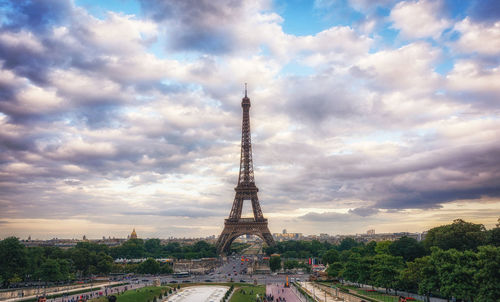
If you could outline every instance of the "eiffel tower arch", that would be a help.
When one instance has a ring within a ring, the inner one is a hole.
[[[246,234],[259,236],[265,242],[270,246],[275,244],[274,240],[268,228],[268,221],[263,215],[257,195],[258,189],[255,184],[253,167],[249,110],[251,105],[250,100],[247,96],[246,83],[245,86],[245,95],[241,103],[243,111],[242,132],[240,167],[238,180],[238,184],[235,188],[236,192],[229,218],[225,219],[224,228],[216,244],[218,253],[227,253],[232,242],[238,237]],[[253,218],[243,218],[241,217],[244,200],[250,201],[252,206],[253,214]]]

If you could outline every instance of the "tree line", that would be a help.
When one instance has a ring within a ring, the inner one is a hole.
[[[417,292],[428,297],[432,295],[447,298],[453,297],[468,301],[496,301],[500,295],[500,218],[496,228],[487,231],[482,224],[476,224],[457,219],[451,224],[437,227],[428,231],[424,240],[420,242],[412,238],[403,237],[395,241],[370,242],[366,244],[357,242],[351,238],[346,238],[336,245],[325,242],[280,242],[276,246],[265,249],[269,253],[280,253],[282,257],[300,255],[305,258],[312,257],[320,257],[323,263],[328,265],[327,270],[328,275],[341,281],[347,281],[398,290]]]
[[[191,245],[174,242],[162,245],[159,239],[144,240],[140,239],[131,239],[116,247],[109,247],[105,245],[89,242],[80,242],[74,247],[67,249],[56,247],[25,247],[16,237],[10,237],[0,241],[0,285],[4,287],[21,282],[28,282],[43,281],[47,282],[66,281],[84,278],[94,275],[106,275],[110,273],[148,273],[152,274],[161,273],[165,274],[173,272],[171,266],[167,263],[158,263],[155,258],[192,259],[216,256],[216,249],[214,245],[203,241],[199,241]],[[137,264],[118,264],[113,261],[120,258],[131,259],[148,258],[147,261]]]

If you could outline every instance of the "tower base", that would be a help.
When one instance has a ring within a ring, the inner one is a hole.
[[[274,240],[269,230],[268,225],[267,219],[264,219],[257,221],[253,218],[241,218],[237,220],[225,219],[225,223],[223,231],[219,237],[216,245],[218,254],[224,253],[228,252],[231,244],[236,238],[242,235],[254,235],[258,236],[269,246],[275,245]]]

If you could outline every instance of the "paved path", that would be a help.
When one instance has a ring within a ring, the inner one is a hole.
[[[93,287],[92,289],[99,288],[103,288],[98,290],[91,291],[91,287],[73,289],[73,291],[88,290],[88,292],[77,294],[71,294],[71,291],[68,291],[68,295],[64,297],[55,298],[51,299],[47,299],[48,302],[60,302],[77,301],[80,296],[86,296],[95,298],[100,296],[100,294],[104,295],[107,293],[108,295],[120,293],[128,290],[140,288],[145,286],[148,284],[140,283],[138,284],[131,284],[110,288],[106,292],[105,288],[104,290],[105,284],[101,284]],[[30,296],[28,297],[18,298],[1,301],[6,302],[20,301],[25,300],[31,298],[36,298],[36,296]],[[64,293],[64,291],[58,291],[60,292],[47,293],[47,295],[58,294]]]
[[[271,284],[267,284],[266,287],[266,295],[271,295],[274,297],[274,301],[280,301],[276,299],[283,298],[284,298],[286,302],[302,302],[296,294],[292,289],[293,288],[285,288],[283,284],[279,284],[273,283]]]
[[[360,302],[364,300],[360,298],[340,291],[339,291],[323,285],[319,285],[315,283],[309,282],[300,282],[300,284],[316,301],[323,302],[333,302],[337,301],[356,302]],[[338,298],[337,296],[338,293]]]

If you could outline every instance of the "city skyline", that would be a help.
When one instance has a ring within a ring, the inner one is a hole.
[[[271,232],[352,234],[374,229],[379,233],[421,232],[460,218],[492,228],[500,215],[500,88],[500,6],[497,1],[369,1],[365,0],[267,1],[213,1],[79,0],[43,0],[35,1],[3,1],[0,8],[0,237],[40,238],[126,237],[134,227],[142,238],[201,237],[220,234],[231,207],[238,178],[241,132],[241,100],[246,81],[251,102],[253,160],[259,199]],[[245,202],[244,214],[252,214],[249,204]]]

